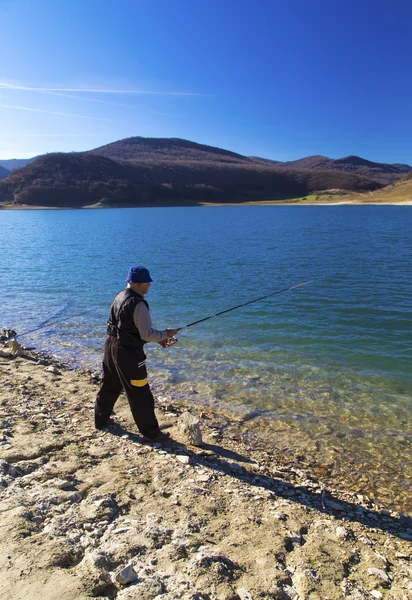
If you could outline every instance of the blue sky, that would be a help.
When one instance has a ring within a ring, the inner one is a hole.
[[[405,0],[223,0],[0,0],[0,159],[29,157],[52,151],[85,151],[129,136],[179,137],[247,154],[282,160],[292,160],[317,153],[336,158],[354,154],[380,162],[405,162],[412,165],[412,2]]]

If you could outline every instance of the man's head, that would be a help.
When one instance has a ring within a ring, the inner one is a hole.
[[[143,295],[147,293],[149,289],[151,281],[153,281],[147,268],[143,266],[138,266],[134,267],[130,267],[128,273],[126,281],[131,287]]]

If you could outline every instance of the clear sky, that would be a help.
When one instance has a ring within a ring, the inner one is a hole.
[[[412,0],[191,0],[0,0],[0,159],[25,158],[52,151],[85,151],[129,136],[178,137],[239,152],[279,160],[292,160],[319,153],[336,159],[353,153],[374,161],[412,163]]]

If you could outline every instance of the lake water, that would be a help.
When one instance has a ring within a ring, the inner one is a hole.
[[[146,347],[153,392],[168,396],[175,402],[186,399],[216,407],[245,422],[243,427],[271,447],[299,456],[318,474],[345,481],[346,486],[405,512],[411,512],[412,368],[412,207],[390,206],[230,206],[224,207],[157,208],[49,211],[0,211],[0,325],[24,332],[57,315],[47,326],[21,338],[21,342],[78,365],[99,369],[109,308],[113,296],[123,288],[128,266],[138,264],[149,266],[154,281],[148,296],[155,327],[180,326],[277,290],[310,280],[314,282],[181,331],[178,344],[164,350],[154,343]]]

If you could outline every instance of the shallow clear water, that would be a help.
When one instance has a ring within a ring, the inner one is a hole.
[[[410,511],[412,372],[412,207],[391,206],[273,206],[117,209],[69,211],[0,211],[0,325],[23,332],[58,314],[47,326],[20,339],[70,362],[99,369],[110,302],[117,291],[123,288],[128,266],[142,263],[150,268],[154,281],[148,296],[155,327],[179,326],[273,291],[313,279],[311,285],[267,299],[180,332],[179,343],[166,350],[154,345],[147,346],[153,391],[217,406],[246,421],[244,428],[258,432],[269,444],[300,454],[313,464],[336,479],[343,478],[352,489],[365,492],[394,507]]]

